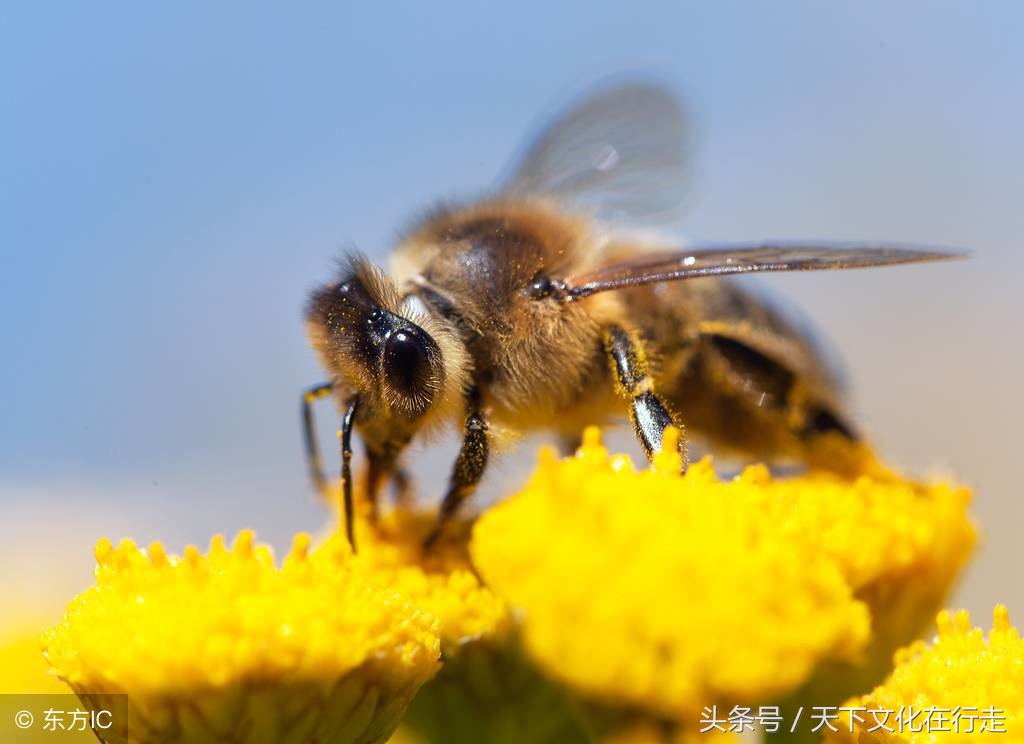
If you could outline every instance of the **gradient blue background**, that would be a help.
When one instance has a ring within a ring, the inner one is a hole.
[[[958,598],[984,617],[997,599],[1024,614],[1024,589],[1014,571],[1021,559],[1018,532],[1024,513],[1017,478],[1024,406],[1021,310],[1024,85],[1020,3],[921,2],[523,3],[308,4],[274,9],[254,4],[9,3],[0,22],[0,336],[0,494],[2,558],[23,570],[14,590],[28,596],[89,577],[89,547],[99,534],[165,539],[172,547],[249,525],[280,546],[295,529],[317,529],[326,514],[307,488],[299,443],[297,392],[321,377],[304,338],[300,312],[308,289],[331,274],[333,257],[353,246],[382,258],[402,223],[438,197],[468,195],[490,183],[541,111],[609,73],[645,69],[665,76],[685,95],[695,126],[694,204],[684,231],[689,239],[831,238],[904,240],[971,248],[977,255],[970,263],[863,273],[774,277],[764,282],[799,301],[849,363],[857,413],[891,461],[918,472],[953,471],[974,486],[987,541]],[[504,461],[488,488],[511,489],[533,454]],[[450,446],[426,465],[429,472],[443,473]]]

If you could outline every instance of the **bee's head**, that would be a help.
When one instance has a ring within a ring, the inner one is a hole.
[[[431,319],[424,314],[415,312],[409,304],[403,307],[394,284],[388,276],[361,257],[350,257],[343,266],[340,279],[314,290],[307,311],[307,321],[312,342],[336,382],[343,388],[359,394],[375,416],[396,419],[412,424],[422,417],[446,388],[445,360],[438,342],[423,326],[431,327]]]

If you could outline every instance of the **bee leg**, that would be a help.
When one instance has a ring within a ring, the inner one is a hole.
[[[327,480],[322,467],[322,462],[317,442],[313,412],[313,403],[331,394],[333,390],[333,383],[326,382],[311,387],[304,392],[302,400],[302,412],[304,441],[308,466],[311,478],[322,496],[328,496]],[[355,551],[351,463],[351,434],[358,405],[358,396],[354,396],[348,403],[342,422],[342,428],[340,432],[342,462],[341,479],[347,538],[350,545]]]
[[[405,468],[399,467],[393,472],[391,481],[393,502],[396,506],[406,508],[412,505],[414,494],[413,483],[412,479]]]
[[[394,460],[367,448],[366,452],[368,459],[368,468],[366,474],[366,496],[370,504],[370,517],[375,523],[379,516],[379,510],[378,503],[380,490],[387,479],[391,476],[394,465]]]
[[[573,435],[567,434],[560,434],[557,438],[557,443],[559,451],[563,457],[568,457],[574,455],[581,445],[581,437],[577,434]]]
[[[379,495],[385,484],[390,480],[397,493],[404,497],[411,488],[411,481],[403,469],[397,464],[402,450],[406,447],[407,441],[388,443],[383,451],[377,451],[367,448],[368,466],[366,482],[367,486],[366,494],[371,506],[371,519],[376,521],[379,516]]]
[[[352,455],[351,442],[351,435],[359,402],[359,396],[354,396],[348,403],[342,419],[342,427],[339,433],[341,445],[342,464],[341,475],[346,534],[349,544],[355,553],[356,545],[354,533],[354,507],[352,487],[351,459]]]
[[[445,524],[451,519],[463,501],[474,492],[486,468],[489,452],[488,426],[477,405],[473,405],[466,417],[462,444],[451,474],[449,486],[440,508],[437,523],[424,542],[424,549],[431,549],[443,532]]]
[[[683,431],[681,424],[674,420],[663,401],[655,392],[642,342],[637,335],[616,324],[610,324],[604,329],[603,344],[611,364],[613,381],[617,392],[620,396],[630,401],[630,418],[636,436],[650,461],[662,448],[663,434],[667,427],[674,426]],[[686,439],[681,435],[679,446],[684,472],[687,464]]]
[[[319,447],[317,443],[313,410],[313,403],[330,395],[333,390],[333,383],[325,382],[308,388],[303,394],[301,408],[303,424],[304,443],[308,468],[312,482],[323,497],[327,495],[327,481],[323,471]]]

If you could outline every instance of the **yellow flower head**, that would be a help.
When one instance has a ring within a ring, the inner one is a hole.
[[[220,536],[214,538],[207,556],[190,546],[181,557],[166,554],[159,542],[142,552],[128,540],[115,547],[104,539],[96,546],[96,584],[71,602],[63,621],[48,631],[43,640],[46,656],[56,673],[91,706],[114,706],[114,741],[309,741],[368,742],[382,740],[393,730],[413,693],[437,670],[440,644],[436,619],[407,598],[401,589],[340,550],[309,551],[310,537],[299,535],[281,567],[275,566],[269,547],[254,544],[251,531],[242,531],[229,550]]]
[[[995,607],[993,626],[987,640],[980,628],[972,628],[968,612],[961,611],[953,615],[943,610],[938,617],[938,634],[931,645],[918,641],[895,653],[895,671],[869,694],[849,701],[842,706],[849,709],[835,726],[837,732],[829,731],[830,741],[875,744],[902,742],[921,744],[956,741],[997,740],[1008,744],[1024,742],[1024,643],[1017,629],[1012,627],[1006,606]]]
[[[928,578],[927,592],[943,593],[973,544],[973,531],[965,517],[966,493],[943,486],[924,487],[883,476],[849,481],[822,472],[774,481],[763,467],[750,468],[733,481],[719,481],[707,460],[695,464],[681,477],[671,432],[652,469],[637,471],[626,456],[608,457],[596,429],[590,429],[577,456],[559,461],[548,451],[525,490],[483,515],[474,532],[471,555],[486,583],[520,612],[525,649],[549,675],[594,702],[649,711],[659,717],[696,724],[703,705],[748,703],[779,698],[801,686],[824,660],[858,661],[867,647],[872,633],[870,608],[856,593],[886,577]],[[922,555],[940,547],[956,553],[937,559]],[[939,560],[943,570],[921,567]]]
[[[394,741],[505,744],[584,744],[587,740],[569,713],[567,701],[521,654],[507,604],[482,583],[470,563],[467,550],[471,525],[466,519],[449,523],[441,540],[428,551],[423,550],[424,541],[438,519],[434,511],[395,510],[371,519],[369,506],[357,491],[356,530],[359,550],[355,559],[403,590],[404,594],[439,619],[443,665],[439,673],[423,686],[412,702]],[[348,551],[344,530],[339,530],[326,539],[323,549]]]
[[[442,539],[429,552],[423,549],[424,540],[436,523],[436,513],[423,511],[394,510],[378,518],[370,519],[368,506],[357,501],[359,522],[357,529],[359,550],[354,559],[387,583],[401,587],[405,596],[437,618],[442,640],[442,652],[449,657],[465,644],[476,640],[499,638],[509,630],[508,610],[505,603],[481,583],[470,564],[466,548],[470,523],[465,521],[452,522]],[[342,529],[326,538],[323,549],[348,552],[347,539]]]
[[[968,512],[971,496],[969,489],[945,483],[923,485],[900,479],[897,475],[878,469],[852,482],[814,474],[799,479],[775,480],[769,489],[783,496],[766,515],[786,537],[806,543],[824,560],[834,561],[854,593],[871,611],[872,642],[861,658],[852,663],[841,660],[825,661],[790,704],[832,705],[879,682],[888,671],[893,652],[919,635],[931,621],[972,552],[978,536]],[[789,501],[796,505],[796,514],[788,515]]]

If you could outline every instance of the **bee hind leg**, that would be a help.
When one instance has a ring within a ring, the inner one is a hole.
[[[471,397],[471,404],[464,423],[463,441],[452,471],[448,488],[440,508],[436,524],[425,540],[424,548],[429,550],[442,535],[446,524],[454,515],[463,501],[474,492],[486,468],[490,447],[487,422],[479,408],[478,395],[474,393]]]
[[[630,402],[630,418],[636,436],[650,461],[661,450],[665,429],[673,425],[683,433],[683,427],[670,413],[664,402],[655,391],[642,341],[636,334],[617,324],[610,324],[603,332],[603,345],[611,364],[613,382],[618,394]],[[687,465],[687,449],[685,437],[679,436],[679,446],[684,472]]]

